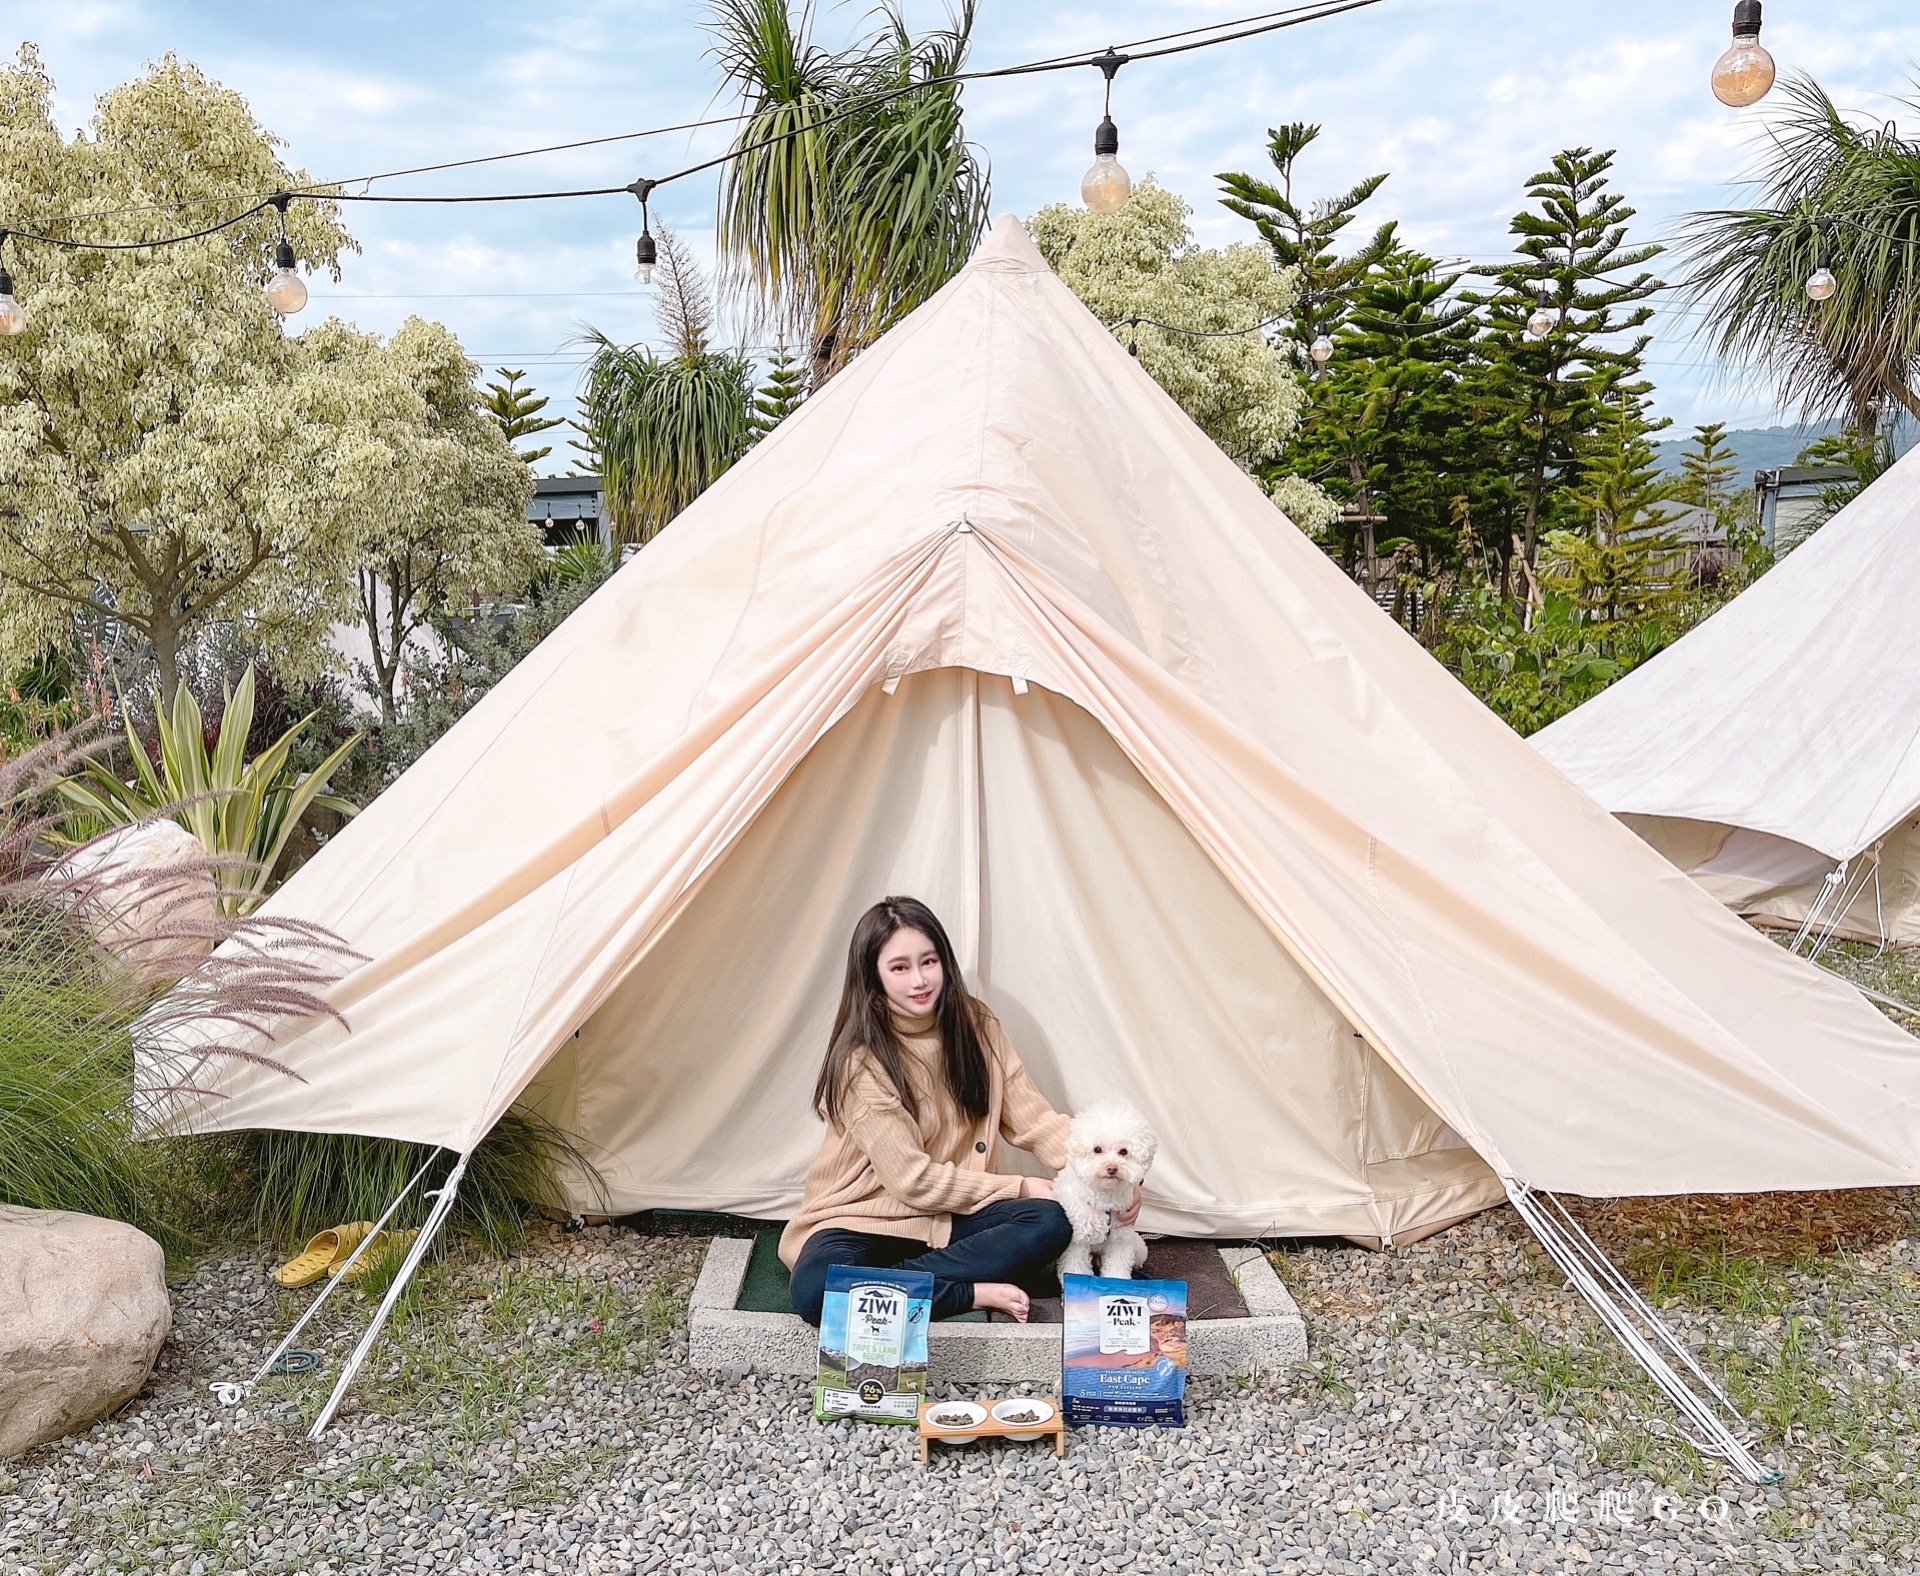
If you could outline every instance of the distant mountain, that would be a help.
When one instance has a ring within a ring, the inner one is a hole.
[[[1733,450],[1736,462],[1736,481],[1739,486],[1751,486],[1755,470],[1792,464],[1806,446],[1839,429],[1839,421],[1827,421],[1803,425],[1730,430],[1724,440]],[[1681,454],[1691,441],[1691,432],[1659,442],[1656,446],[1660,469],[1678,474],[1682,469]]]
[[[1734,450],[1737,486],[1751,486],[1755,470],[1793,464],[1804,447],[1840,429],[1839,421],[1832,421],[1758,429],[1737,429],[1728,431],[1724,440]],[[1682,469],[1681,454],[1691,441],[1691,432],[1656,443],[1659,468],[1677,475]],[[1904,453],[1920,436],[1912,420],[1904,417],[1895,428],[1894,445],[1896,452]]]

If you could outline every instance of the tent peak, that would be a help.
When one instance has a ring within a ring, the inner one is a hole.
[[[966,266],[968,270],[990,266],[996,270],[1044,273],[1052,271],[1018,219],[1012,212],[1006,212],[996,220],[981,241]]]

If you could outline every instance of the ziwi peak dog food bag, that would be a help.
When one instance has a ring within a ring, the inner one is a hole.
[[[925,1394],[933,1276],[924,1272],[835,1266],[828,1267],[819,1336],[819,1363],[815,1395],[816,1415],[823,1419],[852,1416],[873,1421],[915,1423]]]
[[[1070,1425],[1183,1426],[1187,1363],[1187,1284],[1183,1281],[1126,1280],[1070,1275],[1063,1277],[1063,1417]]]

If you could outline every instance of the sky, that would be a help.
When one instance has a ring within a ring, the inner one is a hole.
[[[1730,0],[1384,0],[1370,8],[1252,40],[1123,68],[1113,90],[1123,163],[1185,196],[1201,244],[1250,239],[1251,227],[1218,205],[1216,172],[1266,169],[1267,127],[1304,119],[1324,128],[1295,175],[1306,195],[1333,194],[1369,173],[1391,173],[1361,217],[1398,220],[1406,240],[1441,258],[1499,259],[1528,178],[1565,146],[1617,149],[1614,183],[1638,211],[1631,239],[1664,241],[1687,212],[1744,202],[1773,100],[1736,112],[1711,98],[1707,74],[1729,37]],[[86,124],[95,96],[173,50],[245,96],[260,123],[285,141],[288,161],[323,181],[637,130],[728,113],[698,0],[541,0],[540,4],[262,5],[143,0],[0,0],[0,48],[34,40],[57,84],[56,115],[68,133]],[[483,368],[520,367],[561,412],[571,410],[588,325],[625,342],[652,337],[651,295],[631,278],[637,206],[625,197],[447,207],[353,204],[346,219],[361,246],[338,282],[316,278],[306,322],[331,313],[384,333],[416,313],[449,324]],[[1763,38],[1782,71],[1812,74],[1845,108],[1880,119],[1920,119],[1899,95],[1920,95],[1920,7],[1911,0],[1768,0]],[[1100,74],[1091,69],[969,85],[966,124],[991,167],[995,213],[1076,198],[1100,110]],[[979,0],[972,63],[983,67],[1083,51],[1272,9],[1268,0],[1106,0],[1101,4]],[[466,193],[613,185],[678,168],[725,146],[723,127],[375,183],[370,191]],[[1681,431],[1702,420],[1761,426],[1793,417],[1696,343],[1693,317],[1663,309],[1649,357],[1658,410]],[[707,174],[657,192],[653,209],[711,260],[715,180]],[[875,14],[869,0],[818,5],[816,32],[829,45],[858,36]],[[905,0],[915,24],[938,23],[941,4]],[[564,445],[542,469],[565,469]]]

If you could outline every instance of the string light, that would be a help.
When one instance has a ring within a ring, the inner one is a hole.
[[[634,277],[644,286],[650,284],[657,264],[657,246],[649,227],[649,201],[651,192],[659,182],[642,177],[635,180],[628,188],[642,205],[642,231],[636,242],[635,256],[636,262]]]
[[[4,265],[4,245],[7,235],[6,230],[0,230],[0,336],[11,337],[21,334],[27,326],[27,315],[25,309],[16,299],[14,281]]]
[[[1113,77],[1128,58],[1109,49],[1089,62],[1102,71],[1105,78],[1105,96],[1102,121],[1096,129],[1094,141],[1095,161],[1082,178],[1081,197],[1091,211],[1111,214],[1124,206],[1132,192],[1131,176],[1117,160],[1119,144],[1118,130],[1110,114]]]
[[[1762,14],[1761,0],[1737,0],[1732,17],[1732,43],[1715,62],[1710,79],[1713,93],[1719,101],[1731,107],[1744,107],[1755,103],[1769,91],[1775,81],[1775,64],[1770,53],[1758,43]]]
[[[1557,317],[1548,305],[1549,285],[1543,280],[1536,284],[1539,300],[1536,308],[1526,321],[1525,330],[1527,336],[1536,340],[1545,338],[1555,327]]]
[[[1831,220],[1821,219],[1816,222],[1818,245],[1815,269],[1805,282],[1804,289],[1810,300],[1816,303],[1824,303],[1837,292],[1838,280],[1829,265],[1828,242],[1831,226]]]
[[[1310,344],[1308,352],[1317,369],[1324,369],[1334,354],[1335,347],[1331,339],[1323,333],[1317,336]]]
[[[274,258],[275,270],[264,287],[264,294],[270,306],[283,319],[299,312],[308,304],[309,292],[296,270],[296,258],[285,228],[285,214],[291,198],[289,192],[274,193],[269,202],[279,215],[280,231]]]
[[[643,201],[643,227],[636,244],[636,278],[649,283],[659,254],[648,225],[646,195],[658,186],[702,173],[899,97],[963,83],[1080,68],[1090,63],[1102,69],[1106,79],[1106,111],[1096,135],[1096,160],[1083,183],[1083,196],[1096,211],[1111,212],[1124,205],[1131,193],[1131,177],[1118,163],[1118,134],[1110,113],[1112,77],[1121,64],[1214,48],[1380,4],[1384,0],[1305,0],[1274,11],[1143,39],[1124,55],[1111,46],[1101,56],[1067,55],[983,70],[949,72],[881,91],[787,129],[678,169],[665,176],[617,187],[462,195],[393,195],[343,191],[338,187],[401,175],[523,157],[738,120],[730,117],[446,163],[374,175],[258,198],[241,211],[187,233],[140,241],[87,241],[64,235],[14,230],[12,236],[68,250],[140,252],[194,241],[229,230],[271,205],[281,214],[282,229],[266,294],[283,317],[303,309],[309,298],[283,223],[288,201],[460,204],[586,198],[629,192]],[[190,205],[154,204],[143,212]],[[0,322],[25,322],[0,311]]]

